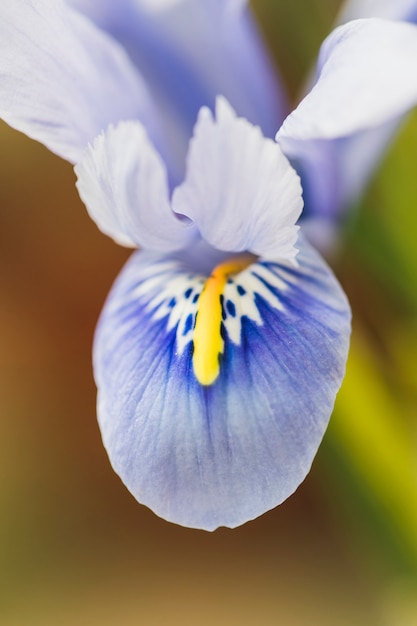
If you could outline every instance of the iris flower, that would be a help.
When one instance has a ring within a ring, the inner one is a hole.
[[[394,122],[417,101],[417,82],[414,77],[417,54],[417,27],[381,20],[362,20],[339,27],[322,45],[314,87],[282,124],[275,141],[261,133],[273,134],[283,120],[284,100],[275,87],[267,58],[243,1],[125,0],[118,2],[88,0],[21,0],[4,2],[0,10],[0,117],[74,164],[80,195],[100,229],[123,245],[138,247],[117,279],[105,305],[95,336],[94,368],[98,391],[98,417],[105,445],[113,467],[136,498],[166,519],[187,526],[212,530],[220,526],[235,527],[267,511],[286,499],[306,476],[326,428],[344,372],[350,332],[350,311],[347,299],[329,267],[306,240],[297,224],[303,208],[301,177],[308,212],[318,217],[340,205],[356,175],[353,145]],[[193,29],[183,18],[193,14]]]

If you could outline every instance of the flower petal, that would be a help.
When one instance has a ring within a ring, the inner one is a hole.
[[[235,527],[278,505],[294,491],[308,472],[327,425],[337,391],[343,377],[350,329],[350,312],[345,296],[331,272],[318,255],[302,243],[299,267],[264,261],[257,261],[229,279],[224,289],[222,304],[223,322],[216,332],[224,338],[219,377],[211,384],[201,384],[194,373],[195,317],[202,312],[202,293],[206,277],[195,273],[186,262],[145,252],[135,253],[119,277],[109,297],[97,329],[94,358],[98,395],[98,414],[104,442],[115,470],[136,498],[166,519],[182,525],[212,530],[219,526]]]
[[[192,224],[174,214],[170,206],[166,168],[161,158],[150,142],[143,126],[138,122],[121,122],[117,127],[110,126],[108,130],[95,139],[93,146],[89,146],[82,160],[75,168],[78,179],[77,187],[90,215],[101,230],[122,245],[143,247],[149,249],[167,252],[183,248],[196,238],[198,234]]]
[[[323,44],[319,58],[317,82],[295,110],[285,121],[276,138],[285,153],[301,175],[305,202],[305,216],[338,217],[342,208],[360,192],[377,162],[382,150],[398,125],[400,117],[417,102],[417,81],[413,80],[417,58],[417,26],[378,19],[354,21],[336,29]]]
[[[147,92],[138,74],[119,45],[85,18],[65,5],[61,0],[26,0],[0,3],[0,117],[13,127],[42,142],[50,149],[70,161],[75,162],[79,159],[88,142],[110,123],[122,119],[138,117],[150,125],[152,116]]]
[[[173,207],[176,212],[183,214],[195,221],[203,238],[216,248],[227,251],[239,251],[248,250],[259,255],[285,259],[294,258],[296,251],[294,245],[297,238],[296,222],[302,209],[302,199],[299,179],[276,143],[263,137],[261,131],[242,118],[237,118],[227,101],[220,97],[217,101],[215,121],[207,108],[201,110],[189,151],[185,182],[173,192]]]
[[[66,0],[68,4],[80,11],[90,16],[93,21],[109,28],[111,27],[110,22],[116,19],[118,15],[128,12],[131,6],[135,6],[147,11],[149,14],[157,14],[175,8],[177,5],[184,4],[185,0],[121,0],[116,4],[111,0]],[[248,0],[203,0],[207,5],[217,9],[231,11],[240,10],[248,5]]]
[[[341,138],[385,123],[404,113],[417,102],[417,81],[413,80],[417,55],[417,26],[410,24],[379,19],[365,19],[348,23],[338,28],[327,38],[322,47],[319,58],[317,82],[293,113],[288,116],[276,137],[286,146],[286,141]]]
[[[261,126],[267,135],[273,136],[283,120],[287,107],[285,98],[249,9],[242,0],[178,0],[174,1],[132,0],[71,0],[71,4],[87,15],[122,44],[145,77],[159,106],[163,112],[164,135],[173,147],[174,162],[182,164],[198,111],[202,105],[213,107],[216,95],[221,93],[229,99],[240,115]],[[182,178],[183,172],[178,172],[178,181]]]

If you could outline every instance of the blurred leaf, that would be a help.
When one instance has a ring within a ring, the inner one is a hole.
[[[383,277],[385,288],[390,290],[393,296],[404,300],[413,310],[417,310],[417,291],[416,287],[417,265],[417,180],[415,171],[417,152],[417,111],[414,111],[406,121],[387,153],[370,188],[360,203],[349,236],[348,245],[359,253],[364,263],[374,271],[377,277]]]
[[[381,373],[381,367],[364,336],[355,328],[345,380],[337,398],[336,409],[328,431],[328,441],[349,466],[351,476],[362,495],[362,506],[369,507],[377,518],[378,532],[386,550],[397,552],[417,574],[417,457],[416,443],[404,420],[403,407],[395,398]],[[362,509],[362,515],[368,512]]]
[[[282,75],[289,94],[294,103],[298,102],[300,91],[309,73],[314,66],[319,49],[322,42],[332,29],[342,0],[311,0],[301,3],[285,0],[253,0],[251,4],[256,14],[274,60]]]

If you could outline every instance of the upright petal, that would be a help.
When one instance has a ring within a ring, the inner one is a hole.
[[[417,82],[414,78],[417,59],[417,27],[410,24],[377,19],[351,21],[335,30],[324,43],[320,53],[316,83],[292,114],[288,116],[277,135],[277,140],[285,153],[296,166],[302,177],[307,215],[336,217],[339,212],[361,189],[383,147],[404,113],[417,103]]]
[[[249,10],[241,0],[178,0],[174,1],[126,0],[117,3],[110,0],[70,0],[72,4],[112,35],[122,44],[145,77],[163,113],[165,134],[171,141],[177,162],[183,163],[189,138],[199,109],[204,105],[213,107],[216,95],[221,93],[228,98],[240,115],[261,126],[267,135],[272,136],[283,120],[285,111],[284,99],[269,59]],[[178,172],[178,181],[183,172]]]
[[[116,127],[110,126],[108,130],[97,137],[93,145],[88,148],[82,160],[75,168],[78,179],[77,187],[90,215],[104,233],[109,235],[122,245],[140,246],[145,248],[167,252],[183,248],[196,238],[198,233],[191,223],[175,215],[170,206],[166,168],[161,158],[150,142],[143,126],[138,122],[122,122]]]
[[[344,371],[350,328],[349,306],[339,285],[323,261],[302,243],[299,267],[264,260],[255,262],[228,279],[221,298],[223,311],[221,327],[211,330],[213,337],[220,333],[224,342],[219,375],[213,383],[201,384],[194,371],[196,318],[202,313],[202,292],[207,277],[197,273],[184,261],[143,252],[135,253],[115,284],[101,317],[95,339],[95,372],[98,389],[98,414],[104,442],[115,470],[137,499],[163,517],[181,525],[212,530],[219,526],[235,527],[278,505],[294,491],[308,472],[325,430]]]
[[[119,45],[85,18],[65,5],[62,0],[14,0],[0,3],[0,116],[10,125],[45,144],[48,148],[72,162],[76,162],[89,141],[111,122],[137,117],[154,129],[147,91],[137,71]]]
[[[255,254],[284,259],[293,259],[296,253],[294,245],[297,238],[296,223],[303,207],[299,178],[282,153],[278,145],[270,139],[265,139],[258,127],[253,126],[243,118],[237,118],[227,101],[220,97],[217,101],[215,121],[207,108],[201,110],[189,151],[186,178],[183,184],[174,191],[173,207],[176,212],[185,214],[196,223],[203,238],[216,248],[227,251],[240,251],[249,250]]]

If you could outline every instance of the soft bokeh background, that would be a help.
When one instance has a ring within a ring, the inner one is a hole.
[[[340,249],[332,262],[351,299],[354,311],[354,337],[348,371],[332,422],[309,477],[293,497],[277,509],[236,530],[221,529],[212,534],[184,529],[164,522],[136,503],[110,469],[95,420],[95,395],[90,356],[94,326],[110,284],[128,255],[96,230],[78,198],[71,167],[5,125],[0,125],[0,432],[0,624],[6,626],[144,625],[173,626],[244,625],[323,626],[412,626],[417,624],[417,476],[416,472],[417,382],[417,215],[416,149],[417,117],[415,113],[410,116],[345,231]],[[328,0],[256,0],[255,8],[294,99],[323,39],[332,26],[340,2]]]

